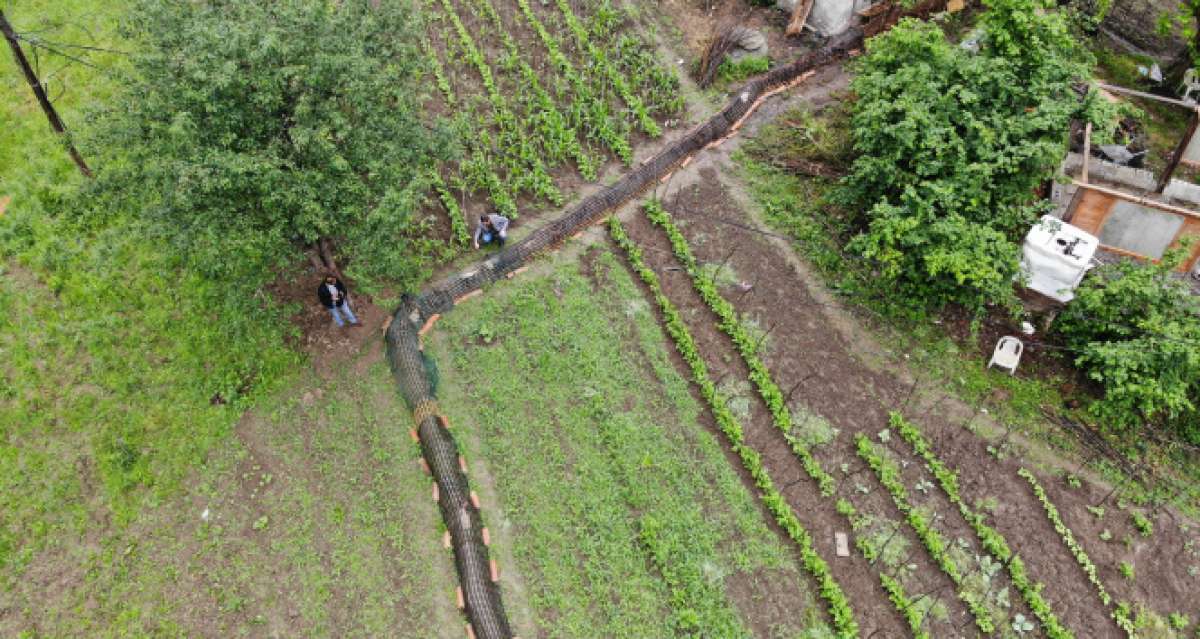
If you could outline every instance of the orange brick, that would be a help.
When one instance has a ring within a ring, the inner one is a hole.
[[[482,294],[482,289],[477,289],[467,293],[460,297],[455,299],[454,304],[457,305],[461,303],[474,297]]]
[[[473,490],[470,494],[470,498],[473,505],[478,509],[480,508],[480,501],[478,496]]]
[[[483,542],[486,546],[490,546],[490,535],[488,529],[484,526],[481,531]]]
[[[422,336],[431,329],[434,323],[439,319],[440,319],[441,315],[435,313],[429,317],[429,318],[418,332],[419,336]]]
[[[456,588],[456,597],[457,605],[459,609],[465,609],[465,604],[464,595],[461,586]]]
[[[490,564],[491,578],[493,582],[499,582],[499,572],[498,565],[495,559],[491,559]]]
[[[434,501],[436,502],[440,501],[440,497],[438,485],[435,481],[432,485],[432,496]]]

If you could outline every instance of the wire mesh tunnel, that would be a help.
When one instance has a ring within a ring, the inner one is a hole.
[[[437,282],[416,297],[406,298],[395,314],[386,334],[387,355],[398,388],[412,412],[422,451],[436,484],[440,511],[450,533],[467,616],[474,634],[481,639],[509,639],[512,635],[498,587],[494,581],[479,510],[472,502],[468,480],[460,465],[457,446],[436,403],[434,383],[421,350],[418,333],[428,320],[451,309],[458,299],[516,271],[537,256],[599,220],[605,214],[637,196],[688,157],[730,133],[766,93],[795,81],[810,71],[845,58],[849,52],[863,45],[862,31],[853,28],[825,46],[749,82],[725,108],[685,136],[622,177],[616,183],[588,197],[560,217],[506,249],[460,273]]]

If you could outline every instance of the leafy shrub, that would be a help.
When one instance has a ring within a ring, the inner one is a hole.
[[[1104,387],[1104,398],[1092,404],[1091,411],[1106,423],[1121,428],[1129,428],[1148,420],[1170,421],[1191,443],[1200,443],[1200,300],[1189,292],[1186,284],[1171,274],[1181,255],[1173,252],[1159,264],[1148,264],[1126,260],[1101,267],[1090,274],[1076,292],[1076,297],[1056,320],[1054,328],[1078,354],[1076,364]]]
[[[286,3],[138,0],[129,12],[128,38],[136,42],[124,91],[99,115],[88,139],[98,168],[96,195],[108,203],[102,210],[137,209],[161,239],[183,251],[194,266],[225,282],[261,282],[271,277],[270,266],[295,258],[298,246],[326,237],[343,239],[343,251],[355,256],[354,273],[411,284],[424,273],[419,225],[412,214],[431,181],[427,168],[444,145],[425,122],[418,103],[422,52],[414,45],[412,8],[404,0],[390,0],[373,9],[362,3],[335,4],[313,0]]]
[[[1063,17],[1050,9],[1044,0],[987,0],[988,11],[981,18],[985,47],[976,55],[950,43],[936,25],[908,20],[869,42],[852,87],[858,97],[852,121],[857,158],[839,199],[865,214],[857,221],[861,231],[849,247],[874,262],[882,278],[893,283],[913,304],[938,306],[955,301],[975,310],[989,303],[1015,303],[1011,282],[1018,273],[1019,239],[1043,209],[1032,201],[1035,189],[1053,175],[1066,151],[1066,132],[1071,119],[1107,120],[1111,112],[1091,94],[1082,104],[1071,87],[1076,80],[1087,76],[1086,54],[1073,42]]]
[[[738,60],[728,59],[722,62],[718,69],[717,75],[719,80],[723,82],[736,82],[768,71],[770,67],[770,60],[765,56],[746,56]]]

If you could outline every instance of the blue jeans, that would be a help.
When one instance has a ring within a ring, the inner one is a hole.
[[[338,327],[344,327],[344,322],[342,318],[343,313],[347,319],[353,324],[359,323],[351,308],[348,300],[344,300],[341,307],[336,306],[329,308],[332,316]]]

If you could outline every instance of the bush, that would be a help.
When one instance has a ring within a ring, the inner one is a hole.
[[[850,249],[873,261],[882,277],[916,305],[937,306],[953,302],[977,310],[990,303],[1016,303],[1011,283],[1019,271],[1019,240],[1044,208],[1034,202],[1034,191],[1053,175],[1066,152],[1068,125],[1073,118],[1108,119],[1111,113],[1092,96],[1081,103],[1071,84],[1087,76],[1086,53],[1072,40],[1063,17],[1051,10],[1043,0],[987,0],[989,10],[981,17],[984,47],[975,55],[949,42],[937,25],[908,20],[869,42],[852,87],[858,97],[852,121],[857,158],[838,198],[850,208],[866,212],[856,222],[861,232],[850,243]]]
[[[295,259],[298,249],[321,238],[337,238],[355,261],[355,274],[413,284],[424,272],[414,211],[430,184],[428,168],[441,144],[424,120],[419,105],[422,54],[414,44],[413,9],[407,1],[332,3],[316,0],[287,2],[138,0],[130,10],[126,36],[133,42],[130,71],[122,93],[98,116],[87,140],[98,171],[94,194],[102,211],[137,210],[161,241],[173,244],[191,264],[215,279],[253,286],[269,279],[273,265]]]
[[[1173,252],[1158,264],[1126,260],[1094,270],[1076,292],[1076,297],[1056,320],[1054,328],[1078,354],[1076,364],[1104,387],[1104,397],[1090,406],[1094,415],[1108,424],[1125,429],[1150,420],[1172,423],[1191,443],[1200,444],[1200,299],[1191,294],[1185,282],[1172,275],[1183,253]]]

